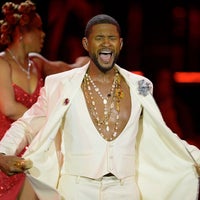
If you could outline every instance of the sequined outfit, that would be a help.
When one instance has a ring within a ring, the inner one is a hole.
[[[25,178],[25,175],[22,173],[11,176],[6,175],[0,171],[0,199],[3,200],[14,200],[18,199],[16,198],[21,188]],[[21,88],[15,84],[13,84],[13,88],[15,96],[16,101],[19,102],[28,108],[30,108],[37,100],[40,90],[40,89],[43,85],[43,79],[39,76],[37,86],[34,92],[31,94],[28,93]],[[1,140],[5,133],[10,127],[12,122],[14,122],[13,120],[7,117],[0,112],[0,140]]]

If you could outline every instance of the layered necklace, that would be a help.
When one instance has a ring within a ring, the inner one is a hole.
[[[116,71],[110,91],[106,96],[103,96],[100,90],[96,85],[88,73],[86,73],[83,82],[83,89],[88,105],[89,111],[98,130],[101,136],[108,141],[112,141],[114,139],[119,135],[118,128],[120,116],[120,101],[124,96],[124,94],[121,88],[121,77],[118,71],[116,69]],[[103,110],[103,116],[101,119],[97,110],[97,99],[94,98],[94,92],[98,95],[101,100],[104,107]],[[110,118],[112,114],[115,114],[115,121],[114,125],[113,130],[111,130],[111,126],[109,122]]]
[[[27,79],[30,79],[30,77],[31,63],[29,59],[28,60],[28,66],[26,70],[22,65],[21,65],[12,51],[8,48],[6,50],[12,58],[23,72],[26,73],[27,77]]]

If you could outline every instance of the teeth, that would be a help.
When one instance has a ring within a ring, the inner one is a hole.
[[[101,51],[101,53],[106,54],[111,54],[111,51],[109,51],[103,50],[105,51]]]

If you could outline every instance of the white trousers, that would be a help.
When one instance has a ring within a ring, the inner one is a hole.
[[[109,177],[105,177],[95,180],[97,179],[92,179],[84,177],[67,175],[62,175],[60,179],[58,187],[59,193],[63,196],[63,200],[138,200],[140,199],[139,195],[139,191],[137,185],[135,181],[135,177],[130,177],[123,179],[120,180],[113,176]]]

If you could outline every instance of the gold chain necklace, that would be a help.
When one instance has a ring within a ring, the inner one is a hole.
[[[27,70],[21,65],[12,51],[8,48],[6,49],[9,54],[16,63],[25,74],[26,72],[27,78],[28,79],[30,79],[30,75],[31,63],[29,59],[28,60],[28,66]]]
[[[118,129],[120,108],[120,99],[123,98],[123,91],[121,90],[120,77],[119,73],[117,70],[113,82],[110,92],[106,97],[103,97],[103,96],[99,89],[95,84],[89,75],[86,73],[84,78],[83,87],[84,93],[89,106],[89,110],[94,121],[101,136],[105,139],[109,141],[110,141],[117,137],[118,133]],[[93,94],[94,90],[102,100],[102,102],[104,106],[104,115],[102,119],[101,120],[97,111],[96,104]],[[111,132],[110,127],[109,120],[114,108],[117,111],[115,115],[115,122],[113,130],[113,133],[109,136],[110,130]],[[110,107],[108,107],[108,106],[109,96],[110,98]],[[104,131],[107,134],[103,134]]]

